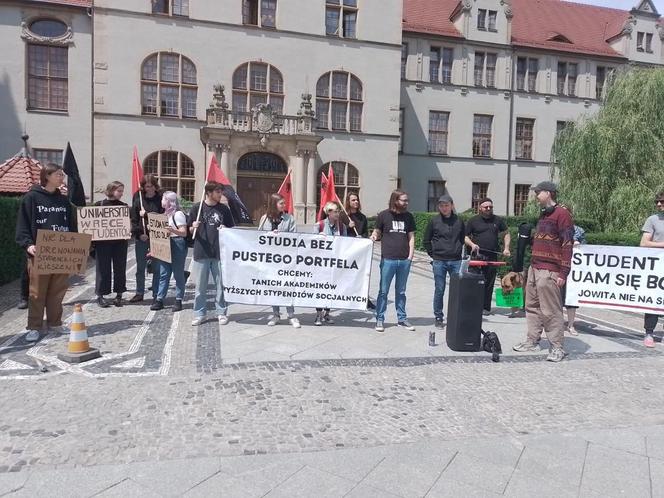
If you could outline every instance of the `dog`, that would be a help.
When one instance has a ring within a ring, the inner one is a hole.
[[[487,331],[482,330],[481,349],[492,354],[492,362],[500,362],[500,354],[502,354],[502,349],[501,344],[497,335],[495,332]]]
[[[504,296],[505,295],[512,293],[515,288],[522,288],[524,285],[524,280],[523,275],[519,272],[513,272],[513,271],[506,274],[501,280],[501,285]]]

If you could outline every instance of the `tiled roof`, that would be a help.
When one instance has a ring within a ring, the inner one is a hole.
[[[87,8],[92,7],[92,0],[33,0],[31,1],[36,2],[54,4],[61,5],[78,7]]]
[[[33,184],[38,183],[41,166],[39,162],[21,153],[0,165],[0,193],[23,194],[27,192]]]
[[[562,0],[510,0],[513,14],[512,27],[512,43],[518,46],[530,47],[569,52],[623,57],[612,49],[607,40],[619,34],[630,15],[628,11],[569,2]],[[404,11],[403,30],[412,32],[457,37],[462,37],[450,19],[460,3],[459,0],[404,0]],[[572,43],[553,41],[552,38],[561,35]]]

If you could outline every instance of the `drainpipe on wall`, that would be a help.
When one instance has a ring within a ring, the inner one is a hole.
[[[91,88],[91,107],[90,120],[91,142],[90,171],[90,201],[94,202],[94,178],[95,134],[95,128],[94,117],[95,100],[94,73],[95,69],[94,65],[95,57],[94,13],[94,0],[92,2],[92,7],[87,10],[91,21],[91,78],[90,82]]]
[[[515,48],[512,47],[511,61],[510,94],[509,130],[508,158],[507,159],[507,177],[506,200],[506,215],[509,215],[510,208],[511,188],[511,175],[513,146],[513,137],[514,105],[515,79]]]

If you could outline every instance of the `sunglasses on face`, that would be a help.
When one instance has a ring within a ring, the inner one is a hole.
[[[656,205],[663,204],[664,204],[664,199],[657,199],[656,201],[655,199],[655,203]]]

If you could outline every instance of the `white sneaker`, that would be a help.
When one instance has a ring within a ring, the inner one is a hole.
[[[297,318],[293,317],[289,319],[290,323],[291,324],[293,328],[301,328],[301,326],[300,322]]]
[[[218,318],[219,325],[225,325],[229,323],[229,319],[228,316],[224,315],[219,315]]]
[[[191,323],[192,326],[197,326],[201,324],[205,321],[205,316],[200,316],[194,318]]]
[[[25,337],[26,341],[31,342],[35,342],[39,340],[40,336],[40,332],[37,330],[31,329],[33,330],[28,330],[26,335]]]
[[[273,315],[272,315],[267,323],[267,326],[274,326],[278,324],[280,320],[280,315],[276,314],[275,314]]]

